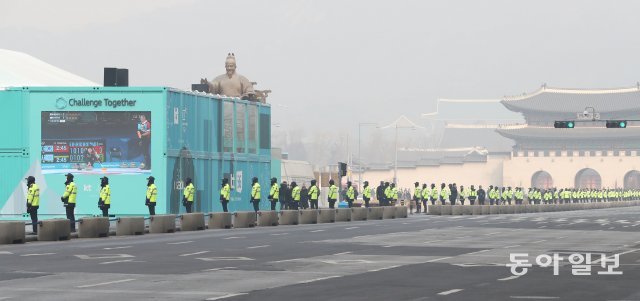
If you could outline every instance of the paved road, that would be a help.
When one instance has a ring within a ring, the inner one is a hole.
[[[64,242],[35,242],[22,245],[0,246],[0,300],[261,300],[582,300],[640,300],[640,291],[637,282],[640,277],[640,207],[567,212],[482,216],[435,216],[413,215],[406,219],[310,225],[266,227],[253,229],[211,230],[197,232],[75,240]],[[597,275],[604,270],[597,261],[591,264],[591,276],[573,276],[566,257],[574,252],[612,255],[620,253],[620,275]],[[535,265],[524,276],[514,277],[507,266],[510,253],[528,253],[532,263],[538,255],[557,253],[565,258],[558,267],[559,276],[554,276],[552,267],[542,268]]]

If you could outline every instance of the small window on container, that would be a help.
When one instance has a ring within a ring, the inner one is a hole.
[[[246,135],[245,134],[246,128],[245,124],[246,120],[246,104],[238,103],[236,105],[236,137],[235,141],[236,145],[236,153],[244,153],[246,145],[245,144]]]
[[[258,124],[258,107],[255,105],[249,105],[248,108],[248,152],[253,154],[257,153],[258,135],[257,122]]]
[[[223,102],[223,117],[224,115],[223,124],[223,152],[233,152],[233,137],[234,137],[233,133],[234,121],[233,102]]]

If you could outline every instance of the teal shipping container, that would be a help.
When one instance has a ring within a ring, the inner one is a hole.
[[[192,177],[196,190],[194,210],[204,212],[221,211],[219,192],[223,178],[230,179],[232,190],[229,206],[230,211],[253,210],[249,200],[252,178],[257,176],[263,189],[261,209],[269,208],[267,197],[271,177],[280,175],[271,173],[271,107],[266,104],[185,91],[164,87],[23,87],[0,90],[0,102],[4,117],[0,119],[0,210],[2,216],[20,215],[26,212],[26,176],[34,175],[41,190],[40,215],[65,215],[60,197],[64,191],[65,174],[73,173],[78,188],[77,215],[92,215],[100,213],[98,204],[101,176],[109,177],[112,196],[110,213],[117,215],[146,215],[145,197],[147,178],[154,175],[158,189],[157,214],[183,212],[181,202],[185,178]]]

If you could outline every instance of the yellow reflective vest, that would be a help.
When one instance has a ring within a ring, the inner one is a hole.
[[[66,185],[66,187],[63,197],[66,198],[68,203],[76,204],[77,191],[77,187],[74,182],[70,182],[70,183]]]
[[[261,188],[259,183],[257,182],[255,183],[254,183],[252,187],[251,198],[255,200],[260,200],[261,198]]]
[[[278,183],[274,183],[271,187],[269,195],[270,197],[273,201],[278,201],[279,197],[279,187]]]
[[[105,205],[109,205],[110,203],[111,198],[110,193],[110,187],[109,185],[105,185],[105,186],[101,188],[100,193],[100,198]]]
[[[193,202],[194,198],[195,190],[194,184],[192,183],[190,183],[184,190],[183,195],[186,200],[190,202]]]
[[[228,184],[226,184],[221,188],[220,193],[221,197],[222,195],[223,200],[228,201],[230,200],[230,185]]]
[[[28,189],[27,202],[27,204],[33,207],[37,207],[39,206],[40,198],[40,190],[37,184],[33,183]]]
[[[146,197],[151,203],[155,203],[157,199],[157,188],[155,184],[152,184],[147,187]]]

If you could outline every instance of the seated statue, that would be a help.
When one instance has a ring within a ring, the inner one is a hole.
[[[234,53],[229,53],[226,59],[225,64],[226,74],[218,76],[209,84],[209,93],[224,95],[231,97],[239,97],[243,99],[254,100],[255,98],[255,94],[252,83],[245,77],[236,73],[236,61]]]

